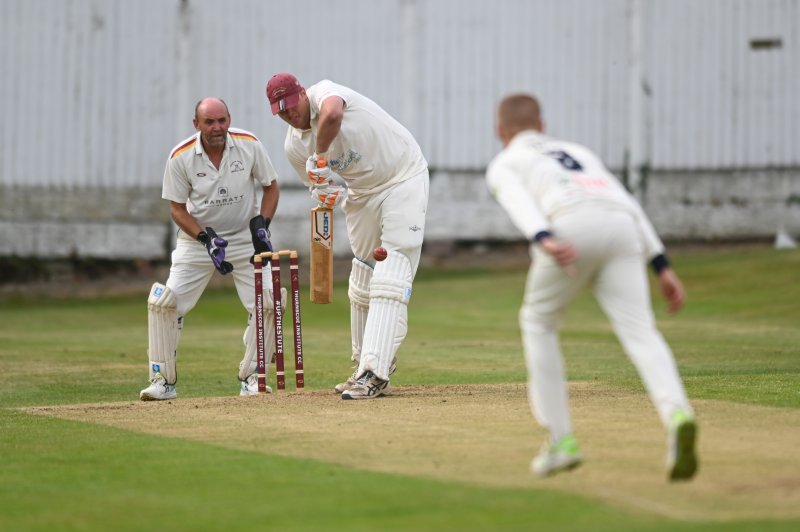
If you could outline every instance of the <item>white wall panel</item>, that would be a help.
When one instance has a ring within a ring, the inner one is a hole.
[[[151,185],[160,181],[164,157],[162,148],[172,132],[164,135],[163,122],[171,119],[171,61],[175,3],[156,0],[90,1],[25,0],[4,2],[0,33],[3,78],[0,95],[11,106],[3,121],[3,141],[0,183],[28,185],[90,185],[113,186]]]
[[[620,143],[624,138],[627,110],[625,106],[627,83],[625,75],[627,32],[624,1],[589,2],[573,1],[562,2],[509,0],[496,2],[462,2],[449,0],[419,3],[427,24],[424,32],[423,77],[429,92],[425,101],[424,127],[419,135],[433,165],[438,168],[464,168],[480,171],[500,147],[494,136],[494,111],[498,100],[509,91],[534,92],[542,101],[549,129],[553,134],[567,136],[591,145],[614,164],[621,165],[624,150]]]
[[[407,119],[407,110],[418,111],[406,104],[403,82],[404,48],[403,21],[405,2],[365,0],[341,0],[336,2],[296,1],[289,10],[286,5],[254,0],[227,2],[192,0],[190,4],[191,43],[188,74],[190,79],[187,100],[192,105],[203,96],[216,95],[225,99],[230,106],[234,125],[253,131],[261,138],[280,174],[296,180],[284,158],[282,148],[287,125],[269,112],[264,93],[266,83],[272,74],[288,71],[294,73],[306,87],[324,78],[348,85],[372,98],[400,119]],[[186,109],[184,125],[185,134],[191,133],[191,109]]]
[[[124,187],[159,184],[168,149],[193,131],[191,121],[194,102],[213,93],[229,101],[235,125],[259,134],[282,175],[291,174],[281,152],[285,126],[270,114],[264,100],[264,84],[272,73],[292,70],[306,85],[326,77],[351,86],[382,104],[417,136],[433,168],[481,173],[500,145],[494,137],[494,111],[498,98],[511,91],[531,91],[542,99],[549,132],[588,144],[615,168],[623,167],[629,142],[630,93],[629,60],[631,0],[473,0],[297,0],[290,4],[259,0],[5,0],[0,3],[0,59],[2,67],[0,98],[13,104],[1,124],[0,184],[38,184]],[[800,1],[785,0],[641,0],[644,74],[648,94],[645,100],[645,154],[652,168],[672,169],[795,166],[800,163],[797,96],[800,92]],[[781,49],[751,51],[751,38],[781,38]]]
[[[746,168],[792,166],[800,165],[800,152],[796,149],[798,136],[798,108],[796,97],[800,90],[800,2],[788,0],[656,0],[643,3],[648,32],[645,40],[651,97],[652,127],[649,140],[652,151],[652,165],[656,168],[691,169]],[[751,39],[775,38],[781,40],[781,47],[757,50],[750,48]]]
[[[234,125],[253,131],[263,140],[284,184],[299,184],[282,154],[286,125],[271,115],[263,92],[267,79],[276,72],[291,71],[307,86],[325,77],[349,86],[377,101],[413,132],[440,181],[436,188],[465,181],[463,192],[480,185],[485,166],[501,147],[494,134],[495,105],[504,94],[519,91],[532,92],[542,100],[548,132],[590,145],[616,170],[624,168],[632,149],[636,165],[648,165],[656,179],[681,181],[681,197],[665,198],[685,206],[699,200],[713,207],[729,199],[691,189],[693,175],[718,176],[721,191],[731,172],[740,171],[739,188],[765,186],[764,171],[779,175],[782,191],[765,191],[754,212],[771,203],[781,206],[797,194],[790,178],[800,165],[800,102],[800,0],[327,0],[227,0],[1,0],[0,9],[0,101],[6,102],[0,128],[0,224],[28,231],[46,248],[49,223],[72,227],[146,227],[147,231],[169,232],[166,208],[158,193],[169,148],[193,132],[192,118],[195,101],[214,94],[230,104]],[[440,194],[432,208],[445,213],[465,206],[453,194]],[[445,215],[437,229],[441,235],[476,234],[474,227],[454,228]],[[753,39],[779,39],[779,48],[751,49]],[[0,233],[0,254],[16,249]],[[716,234],[741,231],[725,221]],[[647,192],[669,189],[666,183],[651,184]],[[641,50],[631,48],[640,35]]]

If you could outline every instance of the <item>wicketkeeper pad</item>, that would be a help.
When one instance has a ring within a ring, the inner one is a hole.
[[[150,291],[148,302],[148,334],[149,338],[148,353],[150,366],[149,370],[151,379],[156,373],[160,373],[166,380],[168,384],[175,384],[177,377],[176,367],[177,347],[180,334],[180,325],[177,313],[177,301],[173,292],[163,284],[154,283]]]
[[[258,370],[257,349],[257,343],[255,319],[254,313],[251,313],[248,321],[248,325],[244,333],[243,339],[245,347],[245,354],[239,366],[239,378],[242,382]],[[275,344],[274,311],[273,290],[264,290],[264,339],[265,361],[265,373],[268,374],[269,366],[276,348]],[[283,309],[286,309],[287,293],[286,288],[281,288],[281,304]]]

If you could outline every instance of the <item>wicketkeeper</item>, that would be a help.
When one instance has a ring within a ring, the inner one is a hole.
[[[221,99],[205,98],[196,105],[193,123],[197,133],[180,143],[170,153],[163,180],[162,197],[169,201],[172,218],[179,228],[176,248],[172,253],[172,263],[166,284],[154,283],[148,300],[149,322],[149,361],[150,385],[139,393],[142,400],[163,400],[176,398],[177,373],[176,360],[178,343],[185,316],[196,304],[215,271],[233,277],[239,298],[249,315],[244,335],[245,353],[239,367],[240,395],[258,394],[255,326],[252,321],[255,293],[252,260],[253,254],[272,250],[268,229],[277,207],[279,192],[276,173],[260,141],[252,133],[230,127],[230,115],[226,105]],[[265,346],[275,346],[272,322],[272,291],[265,291]],[[281,297],[285,302],[285,290]]]

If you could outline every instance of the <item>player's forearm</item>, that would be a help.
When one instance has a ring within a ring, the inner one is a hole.
[[[328,151],[329,147],[340,131],[343,118],[343,100],[337,97],[329,97],[324,101],[320,114],[316,136],[315,152],[318,154],[323,154]]]
[[[526,237],[531,238],[540,232],[549,230],[550,224],[546,217],[539,209],[535,201],[532,201],[529,195],[522,187],[515,187],[504,190],[496,196],[496,199],[507,213],[512,222]]]
[[[267,187],[263,187],[263,194],[260,209],[260,214],[266,218],[273,219],[276,211],[279,199],[279,189],[277,181],[273,181],[271,185]]]
[[[320,155],[325,154],[328,150],[333,141],[338,134],[341,128],[341,121],[329,123],[324,126],[321,123],[316,137],[315,152]]]
[[[176,225],[184,232],[194,238],[203,230],[195,218],[190,214],[186,208],[186,204],[174,202],[171,202],[170,206],[171,216]]]
[[[676,273],[668,266],[660,270],[658,277],[660,288],[662,293],[666,299],[668,304],[667,309],[670,314],[678,311],[684,306],[686,295],[682,284]]]

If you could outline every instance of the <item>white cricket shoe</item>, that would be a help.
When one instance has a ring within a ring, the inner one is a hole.
[[[240,396],[253,396],[258,395],[258,377],[256,373],[252,373],[245,381],[240,381]],[[271,387],[267,385],[266,388],[266,393],[272,393]]]
[[[351,389],[355,384],[358,377],[358,369],[359,365],[357,362],[354,368],[353,373],[343,382],[336,384],[334,388],[335,392],[340,394],[347,390]]]
[[[531,470],[535,475],[543,477],[551,475],[558,472],[571,470],[580,465],[583,459],[577,441],[573,435],[568,435],[563,437],[555,443],[546,442],[539,454],[533,460],[531,464]]]
[[[697,425],[693,416],[682,410],[675,412],[672,416],[668,433],[668,448],[667,463],[668,477],[670,481],[683,480],[689,480],[694,476],[698,468],[698,462],[695,452],[695,445],[697,430]]]
[[[156,373],[151,380],[149,386],[140,392],[140,400],[145,401],[156,401],[174,399],[178,396],[174,384],[171,385],[166,383],[166,379],[160,373]]]
[[[334,388],[335,392],[340,394],[347,390],[351,389],[355,384],[359,376],[358,372],[359,364],[355,363],[354,370],[350,377],[345,381],[336,385]],[[389,370],[390,377],[397,369],[397,358],[393,357]]]
[[[357,399],[371,399],[390,394],[390,384],[389,380],[383,380],[379,378],[371,371],[367,371],[361,375],[350,389],[344,391],[341,396],[344,400]]]

